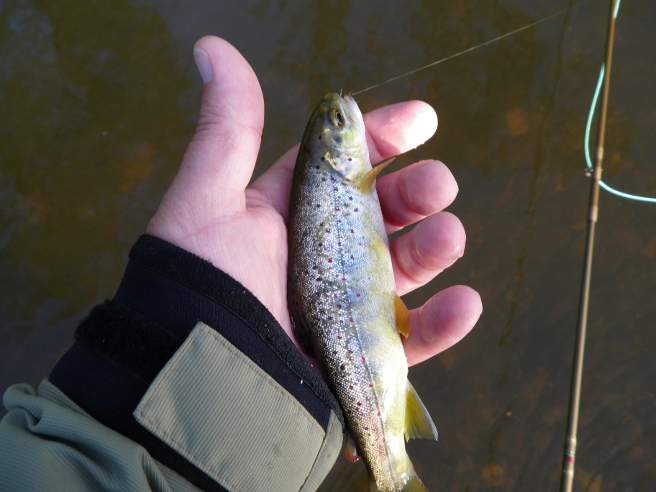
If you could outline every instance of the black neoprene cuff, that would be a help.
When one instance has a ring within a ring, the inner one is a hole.
[[[50,381],[98,421],[144,446],[154,458],[181,474],[198,486],[207,490],[224,490],[206,475],[137,423],[132,414],[155,377],[181,345],[199,321],[213,328],[263,370],[300,403],[326,431],[331,410],[344,422],[339,405],[327,386],[298,350],[263,304],[238,282],[206,261],[161,239],[144,234],[130,251],[129,260],[123,279],[114,299],[95,307],[79,326],[75,334],[76,342],[57,364],[50,375]]]

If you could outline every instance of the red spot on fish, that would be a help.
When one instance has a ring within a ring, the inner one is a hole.
[[[359,297],[357,298],[361,297],[361,294],[360,293],[356,293],[356,297]]]
[[[353,210],[356,212],[360,211],[359,210],[357,207]]]
[[[361,402],[357,402],[357,405],[360,406],[361,406]]]
[[[339,297],[338,296],[335,292],[334,297],[335,298]]]
[[[343,220],[339,219],[338,218],[337,223],[341,223],[342,221]]]
[[[362,356],[361,359],[363,363],[364,363],[366,359],[364,358],[366,357]]]
[[[353,322],[354,321],[352,317],[350,317],[349,320],[352,324]]]
[[[340,309],[342,308],[341,304],[337,304],[337,308]]]
[[[352,201],[353,200],[352,196],[349,196],[349,200]]]
[[[335,207],[335,211],[340,211],[340,207]]]
[[[353,235],[354,231],[352,228],[350,231]]]
[[[341,340],[343,338],[341,337],[343,336],[339,335],[338,334],[337,339]]]
[[[341,246],[343,244],[340,242],[338,242],[338,246]]]
[[[354,260],[354,256],[352,255],[350,255],[350,259],[353,260]]]
[[[357,244],[360,246],[362,246],[362,243],[360,242]]]
[[[341,371],[345,370],[345,365],[342,364],[340,367],[340,370],[343,370]]]
[[[333,189],[334,191],[338,191],[338,187],[334,187]]]
[[[379,410],[377,413],[377,416],[380,416],[381,414]]]
[[[369,387],[372,388],[373,387],[373,383],[369,383]]]
[[[382,442],[386,442],[384,437],[383,439],[382,437]]]
[[[329,258],[328,261],[328,263],[332,263],[333,259],[332,261],[332,258]]]

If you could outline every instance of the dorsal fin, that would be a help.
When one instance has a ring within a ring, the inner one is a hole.
[[[406,401],[405,424],[404,432],[406,441],[412,438],[421,438],[438,439],[438,435],[437,430],[428,412],[410,382],[407,380]]]
[[[373,166],[372,170],[368,172],[362,180],[360,184],[360,188],[363,193],[367,194],[373,191],[377,175],[388,165],[397,157],[395,156],[382,161]]]

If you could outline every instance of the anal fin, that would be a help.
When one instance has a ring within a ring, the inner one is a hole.
[[[438,436],[437,430],[427,410],[413,387],[409,381],[407,381],[405,421],[405,427],[404,432],[406,441],[412,438],[425,438],[437,440]]]

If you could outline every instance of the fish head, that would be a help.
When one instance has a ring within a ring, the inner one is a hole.
[[[358,181],[372,168],[369,158],[365,127],[362,114],[355,100],[349,96],[342,96],[336,93],[329,93],[322,100],[312,114],[305,133],[302,147],[312,149],[315,159],[320,161],[329,167],[331,171],[343,178],[352,181]]]

